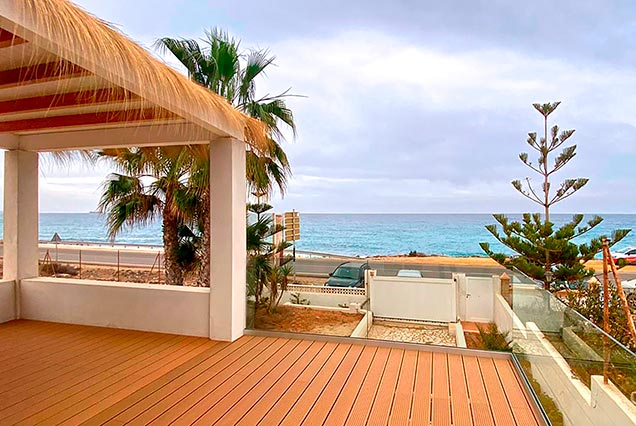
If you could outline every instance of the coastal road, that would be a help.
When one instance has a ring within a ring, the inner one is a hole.
[[[79,246],[71,245],[60,245],[56,248],[54,244],[46,244],[40,244],[40,259],[43,259],[48,249],[52,260],[67,263],[78,264],[81,255],[82,263],[88,265],[115,266],[118,262],[117,256],[119,252],[119,262],[122,267],[134,267],[151,268],[157,261],[158,254],[163,250],[147,248],[119,248],[106,245],[102,246],[92,245]],[[431,265],[405,264],[394,262],[385,262],[369,260],[371,268],[378,270],[379,275],[395,276],[400,269],[417,269],[422,271],[422,275],[430,278],[449,276],[452,272],[490,275],[502,273],[503,269],[499,267],[467,266],[460,266],[440,264]],[[337,266],[350,259],[319,258],[297,257],[294,268],[297,274],[302,275],[320,277],[327,277],[330,272],[334,271]],[[3,252],[3,248],[0,244],[0,257]],[[352,261],[361,261],[351,257]]]
[[[119,262],[122,267],[130,267],[151,268],[157,261],[157,255],[162,251],[158,248],[146,247],[121,247],[105,245],[60,245],[56,248],[54,244],[40,244],[40,259],[43,259],[48,249],[52,260],[67,263],[79,263],[80,250],[83,264],[110,266],[117,266],[117,257],[119,251]],[[449,277],[453,273],[463,273],[475,275],[498,275],[503,272],[503,268],[496,266],[450,265],[447,260],[434,263],[419,264],[407,263],[401,263],[395,260],[389,262],[370,259],[369,263],[372,269],[378,270],[378,275],[395,276],[400,269],[415,269],[420,270],[423,276],[431,278]],[[296,273],[300,275],[319,277],[326,277],[339,265],[347,260],[356,261],[362,261],[354,258],[348,259],[339,259],[315,257],[298,257],[295,266]],[[636,272],[621,273],[622,278],[626,280],[636,278]],[[3,246],[0,244],[0,257],[3,252]]]

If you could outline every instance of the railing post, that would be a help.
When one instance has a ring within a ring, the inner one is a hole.
[[[500,291],[502,296],[506,301],[511,308],[513,307],[513,295],[512,282],[510,277],[504,272],[499,278],[500,284]]]

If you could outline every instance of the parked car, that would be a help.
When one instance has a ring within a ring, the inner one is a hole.
[[[397,277],[416,278],[422,278],[421,272],[418,270],[403,269],[398,271],[397,276]]]
[[[610,252],[615,262],[618,262],[619,260],[623,260],[631,264],[636,262],[636,247],[628,247],[623,249]]]
[[[325,286],[346,287],[364,287],[364,281],[365,271],[369,269],[368,263],[354,262],[346,262],[339,265],[333,272],[329,274],[330,278],[326,281]]]

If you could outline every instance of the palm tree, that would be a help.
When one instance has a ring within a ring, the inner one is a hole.
[[[285,98],[291,95],[288,90],[280,94],[272,96],[256,97],[256,81],[258,77],[264,76],[267,68],[273,64],[275,57],[270,55],[267,50],[241,50],[239,41],[231,37],[227,33],[217,29],[206,31],[206,37],[201,43],[192,39],[161,38],[155,44],[162,52],[169,52],[184,65],[191,79],[219,95],[225,97],[234,107],[248,115],[258,119],[267,126],[270,135],[268,147],[260,149],[253,148],[258,144],[251,143],[247,134],[248,149],[246,157],[246,175],[248,182],[248,193],[270,194],[276,187],[284,194],[286,188],[287,180],[291,173],[290,165],[280,143],[284,139],[281,127],[285,126],[291,130],[294,135],[296,129],[292,111],[286,105]],[[209,218],[209,181],[205,172],[209,169],[209,160],[204,155],[202,160],[196,165],[203,170],[192,170],[191,190],[196,192],[204,207],[201,216],[203,222],[202,259],[199,280],[200,285],[209,286],[209,245],[210,241]]]
[[[189,258],[184,253],[181,242],[187,243],[186,248],[191,246],[191,236],[184,229],[185,221],[180,208],[191,200],[187,188],[187,173],[192,163],[191,156],[181,147],[161,147],[159,148],[131,148],[106,150],[99,152],[101,156],[111,159],[121,172],[112,174],[105,183],[98,209],[101,213],[106,215],[106,222],[109,235],[112,239],[126,227],[145,224],[161,218],[163,226],[164,262],[166,274],[166,284],[175,285],[183,285],[184,259]]]

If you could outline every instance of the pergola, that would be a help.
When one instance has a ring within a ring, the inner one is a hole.
[[[235,110],[222,98],[201,87],[155,58],[145,50],[114,29],[66,0],[0,0],[0,148],[5,149],[4,204],[4,280],[15,281],[16,317],[20,317],[20,281],[38,276],[38,156],[40,152],[121,147],[190,144],[209,144],[210,153],[211,211],[211,286],[209,300],[209,337],[218,340],[234,340],[243,334],[245,322],[245,164],[246,134],[252,142],[265,135],[261,125]]]

